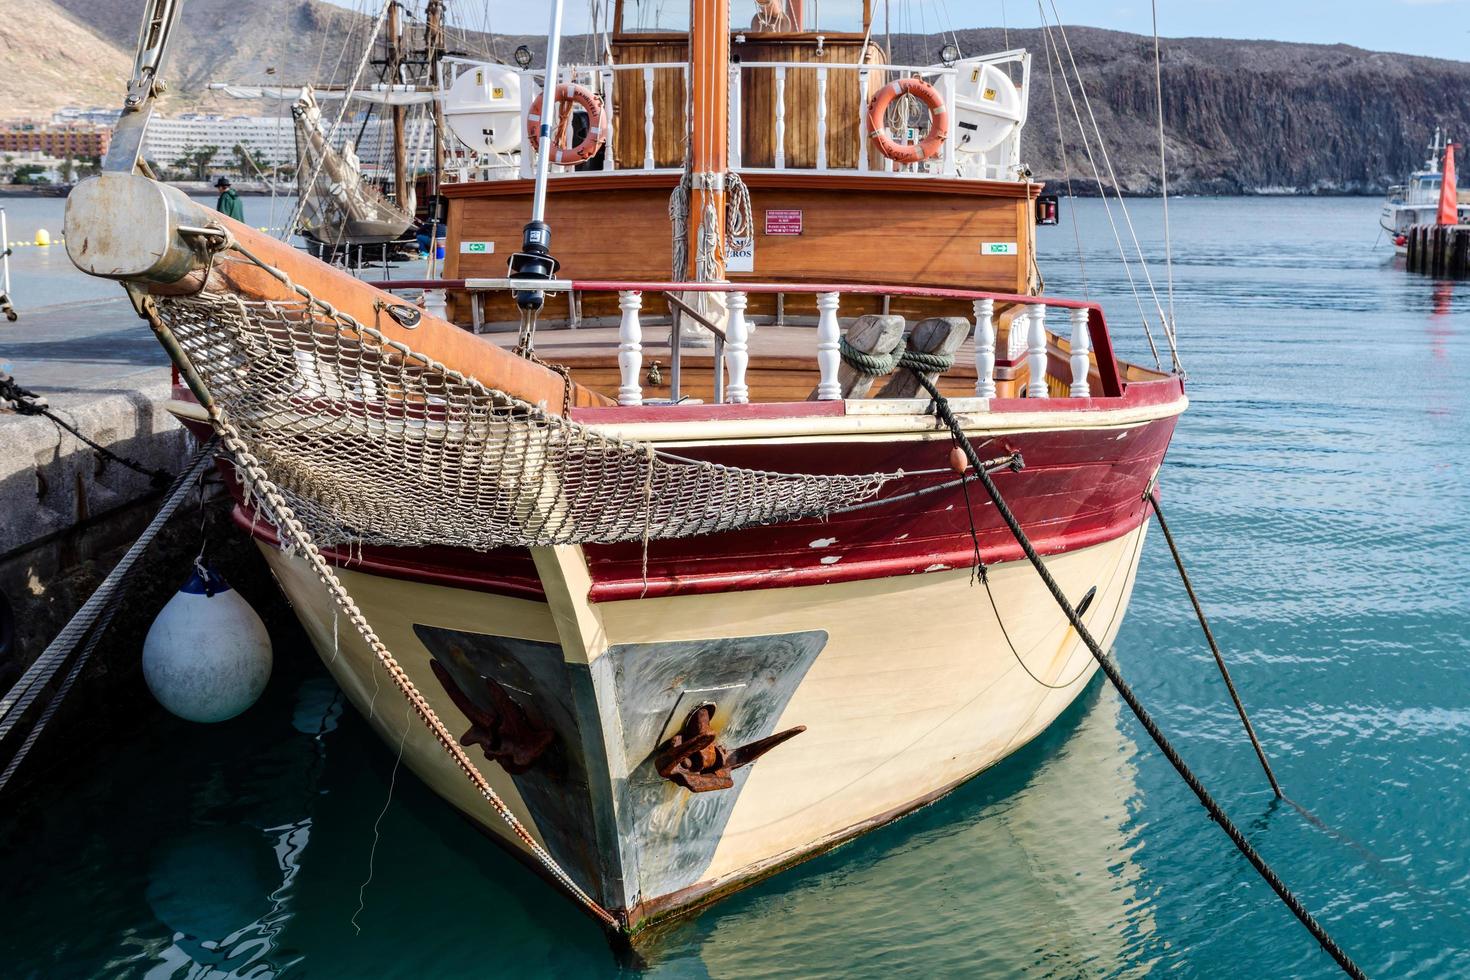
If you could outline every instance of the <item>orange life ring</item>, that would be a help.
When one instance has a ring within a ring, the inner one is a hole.
[[[949,121],[943,98],[933,86],[917,77],[906,77],[885,85],[870,101],[867,114],[867,124],[871,138],[875,141],[880,152],[889,159],[901,164],[918,163],[938,157],[949,134]],[[900,143],[889,134],[884,121],[885,114],[894,100],[904,94],[912,94],[927,106],[931,115],[931,123],[928,134],[917,144]]]
[[[573,83],[562,83],[556,87],[556,99],[558,104],[564,106],[581,106],[588,116],[588,130],[586,136],[573,147],[555,146],[551,161],[559,165],[574,165],[590,160],[602,147],[606,138],[602,100],[583,85]],[[538,151],[540,138],[544,92],[537,95],[530,108],[527,120],[527,132],[532,151]]]

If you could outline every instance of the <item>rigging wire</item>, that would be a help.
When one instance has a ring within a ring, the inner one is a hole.
[[[1098,188],[1128,282],[1136,303],[1145,335],[1157,366],[1162,370],[1162,365],[1149,321],[1127,252],[1122,241],[1106,186],[1092,151],[1092,142],[1082,121],[1080,111],[1072,91],[1071,81],[1066,74],[1044,5],[1044,0],[1037,0],[1044,40],[1047,46],[1049,59],[1054,57],[1058,66],[1062,68],[1063,83],[1089,165]]]
[[[1097,140],[1099,150],[1109,175],[1109,179],[1131,238],[1148,289],[1169,343],[1174,372],[1183,374],[1183,371],[1163,307],[1160,301],[1127,206],[1123,198],[1120,185],[1086,89],[1066,32],[1061,20],[1056,0],[1049,0],[1064,47]]]
[[[1166,153],[1160,39],[1157,12],[1157,0],[1151,0],[1158,131],[1163,224],[1165,245],[1166,282],[1168,309],[1168,315],[1165,327],[1170,333],[1171,345],[1177,346],[1177,326],[1175,317],[1171,227],[1169,208],[1169,195]]]
[[[371,55],[377,38],[380,34],[394,0],[385,0],[381,8],[364,45],[362,53],[350,82],[343,94],[341,105],[331,129],[326,133],[326,142],[329,147],[339,130]],[[282,238],[287,239],[293,234],[304,213],[309,192],[319,178],[325,159],[324,153],[316,161],[309,180],[302,182],[298,170],[298,201],[290,219],[282,228]]]
[[[1080,237],[1080,228],[1077,214],[1076,201],[1067,153],[1062,117],[1055,81],[1055,64],[1050,47],[1044,43],[1047,53],[1047,76],[1052,98],[1056,123],[1060,164],[1069,204],[1068,209],[1074,232],[1074,237],[1084,299],[1090,299],[1085,256]],[[1155,349],[1154,354],[1156,363],[1159,359]]]

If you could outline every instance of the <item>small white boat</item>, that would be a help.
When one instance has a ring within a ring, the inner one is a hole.
[[[1447,143],[1440,130],[1436,129],[1424,168],[1411,174],[1405,183],[1391,186],[1380,213],[1380,225],[1389,235],[1397,254],[1404,255],[1407,251],[1409,229],[1417,225],[1434,223],[1438,212],[1443,176],[1441,164]],[[1464,223],[1470,222],[1470,202],[1461,201],[1458,205],[1459,221]]]

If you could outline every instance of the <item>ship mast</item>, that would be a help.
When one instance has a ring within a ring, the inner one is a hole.
[[[691,135],[691,223],[695,247],[690,249],[688,276],[693,281],[711,277],[710,255],[713,259],[713,280],[725,279],[725,178],[729,157],[728,93],[730,54],[729,0],[693,0],[690,29],[692,130]]]
[[[394,103],[391,108],[393,158],[396,202],[399,209],[407,209],[408,196],[407,189],[408,180],[405,141],[405,107]],[[401,67],[403,62],[402,41],[401,6],[398,0],[393,0],[389,7],[386,27],[388,38],[388,55],[386,73],[390,85],[395,85],[403,81]]]

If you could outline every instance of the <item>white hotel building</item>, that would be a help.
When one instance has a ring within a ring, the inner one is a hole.
[[[225,116],[195,113],[172,117],[156,116],[150,121],[144,142],[144,158],[163,167],[172,167],[188,153],[206,146],[214,146],[218,149],[210,168],[235,170],[234,145],[243,143],[273,166],[294,166],[296,159],[294,122],[291,116]],[[358,141],[357,152],[365,174],[392,173],[391,129],[387,121],[374,113]],[[431,120],[422,115],[408,119],[405,141],[409,164],[420,170],[430,165],[432,133]],[[355,120],[344,120],[335,143],[340,146],[346,139],[356,139],[362,124],[360,114]]]

